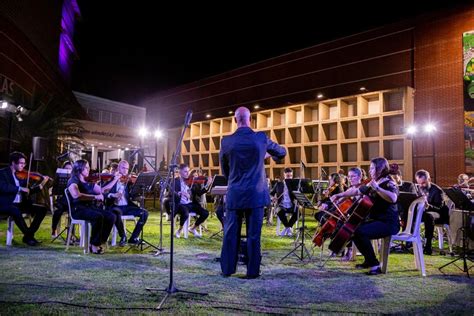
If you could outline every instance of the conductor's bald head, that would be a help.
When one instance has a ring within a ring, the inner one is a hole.
[[[240,107],[235,111],[235,115],[234,117],[238,127],[250,127],[250,120],[251,118],[250,111],[248,108],[244,107]]]

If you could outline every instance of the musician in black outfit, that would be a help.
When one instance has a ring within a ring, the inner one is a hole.
[[[366,260],[361,264],[357,264],[356,268],[360,269],[369,268],[368,275],[376,275],[382,273],[379,262],[376,257],[371,242],[372,239],[376,239],[383,238],[398,233],[400,227],[399,222],[397,208],[398,187],[389,175],[389,165],[387,160],[382,157],[378,157],[371,160],[369,172],[371,180],[367,185],[363,185],[358,188],[351,188],[344,192],[332,196],[331,199],[334,202],[341,198],[364,194],[370,197],[373,203],[368,219],[356,229],[352,239],[355,244]]]
[[[407,181],[402,180],[402,174],[399,168],[398,164],[390,164],[390,173],[392,178],[398,186],[399,192],[403,192],[417,194],[414,183]],[[408,208],[403,206],[399,201],[397,204],[399,215],[401,222],[402,229],[405,229],[407,222],[408,212]],[[412,244],[410,243],[407,245],[409,246]]]
[[[56,238],[58,233],[57,230],[58,225],[60,221],[61,217],[64,212],[68,212],[68,207],[66,198],[64,195],[59,195],[55,204],[55,209],[53,213],[52,220],[52,229],[51,236],[52,238]],[[62,165],[62,169],[72,170],[73,168],[72,162],[68,161],[67,161]]]
[[[415,176],[417,184],[417,188],[420,194],[426,197],[427,206],[423,214],[422,220],[425,226],[425,233],[426,243],[424,249],[424,254],[431,255],[432,253],[432,242],[435,224],[449,224],[449,208],[445,205],[443,197],[444,193],[442,189],[431,181],[430,175],[428,171],[421,169],[416,172]]]
[[[118,163],[115,173],[117,176],[104,186],[111,189],[105,195],[106,199],[108,199],[109,205],[108,210],[112,212],[116,215],[116,220],[115,225],[120,237],[119,246],[124,246],[127,242],[127,238],[123,222],[120,216],[127,215],[132,215],[139,218],[134,230],[128,240],[128,243],[136,245],[140,243],[139,236],[147,220],[148,216],[147,210],[139,207],[132,201],[132,197],[130,195],[131,183],[127,178],[129,171],[129,163],[125,160],[123,160]]]
[[[271,196],[275,195],[278,200],[277,215],[285,227],[280,234],[280,236],[292,236],[292,226],[296,223],[298,216],[298,210],[293,203],[294,197],[292,193],[289,189],[285,180],[293,178],[293,170],[290,168],[284,168],[284,180],[275,184],[273,188],[270,193]],[[290,220],[288,220],[286,214],[291,214]]]
[[[47,212],[47,208],[45,206],[33,204],[26,194],[32,194],[41,191],[49,178],[45,175],[42,182],[37,186],[30,190],[27,186],[27,180],[19,180],[15,173],[23,170],[26,164],[26,156],[20,152],[12,152],[9,156],[9,161],[10,165],[0,170],[0,215],[4,215],[11,216],[16,224],[24,235],[23,242],[30,246],[34,246],[41,242],[34,238],[34,234],[39,228]],[[30,214],[34,217],[33,221],[28,228],[23,218],[22,213]]]
[[[94,204],[95,200],[103,203],[104,199],[102,190],[98,184],[94,183],[89,183],[85,180],[89,174],[90,167],[87,161],[82,159],[75,162],[72,171],[72,176],[68,182],[68,191],[72,197],[71,206],[71,211],[73,218],[90,221],[92,226],[90,244],[90,252],[96,254],[100,254],[104,253],[104,249],[101,244],[105,244],[116,220],[116,215]]]

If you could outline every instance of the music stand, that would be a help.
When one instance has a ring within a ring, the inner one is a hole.
[[[58,196],[63,196],[69,180],[71,176],[71,171],[73,170],[67,169],[57,168],[55,175],[53,188],[52,190],[52,194]],[[66,232],[68,232],[67,231],[69,227],[69,221],[65,228],[61,230],[57,236],[53,238],[51,242],[53,242],[60,237],[61,237],[65,243],[66,239],[61,235]]]
[[[226,177],[222,175],[214,175],[212,181],[210,193],[218,198],[223,200],[224,213],[225,215],[225,204],[224,199],[227,192],[227,186],[228,182]],[[220,234],[223,233],[223,226],[219,231],[210,236],[210,240],[211,239],[215,237],[221,237]]]
[[[468,246],[468,242],[469,242],[467,234],[468,226],[465,220],[466,214],[470,219],[471,213],[472,215],[474,209],[474,205],[460,189],[454,188],[450,188],[445,190],[444,190],[447,196],[452,200],[455,205],[456,209],[461,212],[462,220],[462,249],[461,253],[457,257],[457,258],[439,268],[439,271],[443,273],[442,269],[452,264],[459,269],[467,274],[468,278],[470,278],[469,271],[473,266],[468,268],[467,261],[474,262],[469,251]],[[461,268],[455,263],[459,260],[463,260],[463,268]]]
[[[298,236],[296,239],[296,243],[300,235],[302,240],[287,254],[281,259],[281,261],[288,257],[290,254],[294,254],[300,261],[303,261],[305,252],[306,252],[308,258],[311,259],[311,255],[305,245],[305,208],[316,209],[313,205],[304,194],[298,191],[291,191],[297,202],[302,208],[302,224],[299,230]],[[297,250],[301,247],[301,255],[297,255]]]
[[[153,188],[159,177],[158,172],[143,172],[138,175],[135,183],[132,186],[130,190],[130,195],[133,197],[140,196],[140,207],[145,208],[145,192],[149,191]],[[141,235],[141,239],[139,245],[141,251],[145,250],[151,247],[157,250],[161,250],[160,248],[154,245],[147,241],[143,237],[143,229],[142,227]],[[131,246],[126,252],[127,252],[135,246]],[[147,245],[146,247],[143,247],[143,243]]]

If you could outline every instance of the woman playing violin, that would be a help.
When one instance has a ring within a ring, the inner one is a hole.
[[[378,157],[371,160],[369,172],[371,179],[367,185],[363,185],[359,187],[353,187],[342,193],[336,194],[331,197],[331,201],[335,202],[341,198],[354,196],[362,194],[369,196],[373,203],[368,220],[360,225],[356,229],[352,239],[355,244],[364,257],[364,263],[356,265],[356,268],[361,269],[369,268],[368,275],[375,275],[381,273],[380,264],[375,255],[371,240],[382,238],[398,233],[400,227],[398,217],[397,209],[398,187],[389,174],[389,165],[387,160],[382,157]]]
[[[72,198],[72,216],[77,219],[87,220],[91,222],[92,226],[90,251],[95,254],[100,254],[104,252],[102,244],[105,244],[116,220],[116,216],[112,212],[106,211],[96,206],[93,202],[98,201],[103,202],[104,198],[100,186],[95,183],[90,183],[86,181],[90,168],[87,160],[82,159],[75,162],[72,171],[72,176],[68,182],[68,190]]]
[[[49,179],[47,176],[41,176],[41,182],[32,189],[28,188],[28,182],[31,183],[26,177],[22,178],[16,174],[25,173],[24,168],[26,164],[26,156],[20,152],[12,152],[9,156],[9,166],[0,170],[0,214],[4,214],[12,217],[17,225],[24,235],[23,242],[31,246],[37,245],[39,242],[34,237],[35,232],[39,229],[41,223],[47,213],[47,209],[45,206],[34,204],[29,200],[26,194],[39,192]],[[29,228],[22,217],[22,213],[31,214],[34,218]]]

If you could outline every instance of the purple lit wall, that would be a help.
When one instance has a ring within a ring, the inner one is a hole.
[[[74,27],[76,19],[80,16],[80,11],[76,0],[65,0],[63,4],[62,10],[61,25],[61,32],[59,46],[59,67],[62,74],[65,80],[69,82],[71,77],[71,70],[74,58],[77,56],[76,50],[73,43]]]

